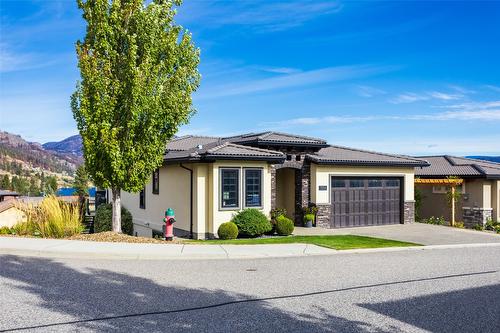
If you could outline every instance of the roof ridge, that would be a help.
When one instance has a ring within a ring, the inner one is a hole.
[[[206,153],[211,153],[215,152],[220,149],[225,147],[230,146],[247,150],[261,152],[265,153],[269,153],[283,155],[283,153],[282,152],[265,149],[258,148],[250,146],[242,145],[241,145],[227,141],[206,151],[208,152]]]
[[[413,156],[404,155],[392,154],[377,152],[378,151],[367,150],[349,147],[337,145],[329,145],[329,147],[339,148],[341,149],[345,149],[353,151],[369,153],[386,156],[393,157],[402,158],[419,162],[422,162],[422,160],[422,159],[411,157]],[[423,162],[427,162],[428,161],[423,161]]]
[[[290,133],[275,131],[268,131],[267,134],[268,132],[267,136],[273,134],[275,134],[287,136],[296,137],[304,139],[312,140],[326,143],[326,140],[320,138],[308,136],[292,134]]]

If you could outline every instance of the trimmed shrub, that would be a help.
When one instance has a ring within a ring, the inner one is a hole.
[[[232,222],[225,222],[227,223],[222,223],[219,227],[217,232],[218,234],[219,239],[225,240],[232,239],[236,239],[238,235],[238,228],[236,224]]]
[[[304,217],[304,221],[310,221],[314,222],[315,218],[315,215],[311,213],[307,214],[305,214]]]
[[[281,215],[276,218],[276,231],[278,235],[285,236],[291,235],[294,229],[294,225],[293,221],[285,216]]]
[[[270,221],[272,226],[272,229],[268,232],[265,233],[268,235],[274,235],[276,231],[276,218],[280,216],[286,216],[286,209],[284,208],[275,208],[270,211],[270,215],[271,219]]]
[[[10,234],[11,232],[10,228],[6,226],[4,226],[0,228],[0,235],[5,234]]]
[[[111,231],[112,229],[112,206],[109,202],[109,204],[101,204],[96,211],[95,217],[94,228],[96,233],[100,232]],[[126,208],[122,206],[121,209],[121,224],[122,232],[129,235],[133,235],[133,227],[132,216],[130,212]]]
[[[454,225],[455,228],[461,228],[461,229],[465,228],[464,223],[462,222],[455,222]]]
[[[253,208],[249,208],[241,211],[232,218],[232,222],[235,223],[239,231],[239,237],[257,237],[263,234],[272,230],[272,225],[264,214],[258,210]]]
[[[479,231],[483,231],[484,230],[484,226],[481,224],[475,224],[472,228],[475,230]]]

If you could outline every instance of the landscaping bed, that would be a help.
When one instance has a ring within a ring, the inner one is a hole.
[[[288,244],[297,243],[310,244],[338,250],[372,248],[395,247],[422,246],[420,244],[370,237],[353,235],[327,235],[325,236],[297,236],[275,237],[250,238],[244,239],[220,240],[194,240],[186,241],[186,243],[207,244],[205,245],[222,244],[246,245],[267,244]]]
[[[107,231],[109,232],[103,232],[91,234],[84,234],[74,235],[65,239],[74,240],[90,241],[103,242],[113,242],[136,243],[143,243],[166,244],[174,244],[183,243],[183,241],[176,238],[172,241],[167,241],[160,239],[154,238],[138,237],[132,236],[125,234],[120,234],[113,232]]]

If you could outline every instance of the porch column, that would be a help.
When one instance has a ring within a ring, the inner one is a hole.
[[[310,164],[307,162],[303,162],[301,169],[296,170],[295,193],[296,204],[295,205],[295,225],[301,226],[303,222],[303,213],[302,208],[309,205],[310,201]]]
[[[277,189],[276,170],[276,165],[270,165],[271,183],[271,209],[275,209],[276,207]]]

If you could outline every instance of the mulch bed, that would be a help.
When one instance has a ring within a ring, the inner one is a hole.
[[[165,244],[178,244],[183,243],[182,240],[176,238],[172,241],[167,241],[159,239],[142,237],[136,237],[124,234],[120,234],[112,232],[99,232],[101,233],[88,234],[84,234],[74,235],[65,239],[74,240],[90,241],[103,242],[113,242],[136,243],[142,243]]]

